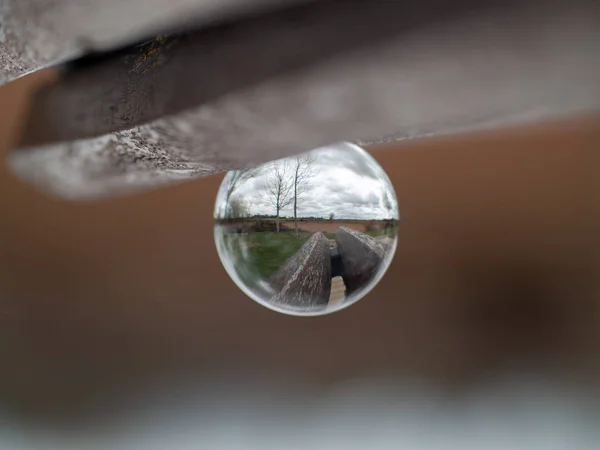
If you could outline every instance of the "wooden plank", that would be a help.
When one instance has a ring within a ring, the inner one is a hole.
[[[331,290],[331,268],[329,243],[323,233],[317,232],[311,236],[301,248],[292,256],[286,262],[270,279],[271,283],[279,292],[271,298],[270,302],[279,305],[287,305],[297,307],[309,308],[317,306],[326,306],[329,301]]]
[[[331,290],[329,302],[329,307],[336,307],[341,306],[345,299],[346,295],[346,289],[343,280],[341,276],[337,276],[332,278]]]
[[[342,259],[344,270],[343,279],[346,286],[346,291],[348,295],[355,293],[365,288],[372,280],[379,270],[387,252],[387,247],[382,244],[376,239],[368,235],[347,227],[340,227],[336,234],[335,239]]]

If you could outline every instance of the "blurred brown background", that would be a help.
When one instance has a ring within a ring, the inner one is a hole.
[[[392,179],[399,200],[401,223],[397,255],[387,275],[369,296],[341,313],[317,318],[288,317],[269,311],[244,296],[224,272],[215,250],[212,233],[212,210],[220,175],[150,192],[90,204],[74,204],[47,197],[15,179],[4,167],[0,168],[0,356],[0,399],[18,412],[49,412],[85,404],[100,395],[123,394],[145,380],[181,370],[196,375],[258,368],[326,383],[381,370],[416,375],[450,384],[468,382],[486,374],[523,363],[595,376],[600,351],[600,118],[588,117],[555,123],[445,138],[432,138],[377,148],[373,153]],[[30,88],[52,74],[42,73],[0,88],[0,148],[4,155],[16,137]]]

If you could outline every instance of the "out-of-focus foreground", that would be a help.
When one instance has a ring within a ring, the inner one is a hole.
[[[385,278],[365,300],[340,313],[312,320],[288,317],[266,310],[245,297],[227,276],[219,262],[213,240],[213,207],[221,176],[214,176],[144,194],[87,204],[73,204],[48,198],[17,180],[0,167],[0,355],[0,394],[3,407],[2,448],[196,448],[457,448],[592,449],[597,445],[598,401],[594,394],[600,351],[600,129],[597,116],[541,126],[410,142],[375,148],[373,153],[393,182],[402,215],[396,256]],[[5,155],[16,133],[30,87],[46,75],[40,74],[0,88],[0,147]],[[58,441],[59,431],[68,435],[72,441]],[[509,373],[512,381],[496,383]]]

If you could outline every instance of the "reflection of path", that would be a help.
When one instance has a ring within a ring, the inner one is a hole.
[[[329,302],[329,307],[336,306],[340,306],[345,298],[345,286],[342,277],[337,276],[332,279],[331,284],[331,290]]]

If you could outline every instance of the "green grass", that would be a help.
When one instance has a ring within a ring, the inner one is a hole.
[[[365,230],[365,234],[372,236],[372,237],[389,236],[393,235],[393,230],[389,228],[385,229],[377,229],[366,231]]]
[[[298,251],[311,235],[311,233],[300,233],[297,238],[294,232],[285,231],[278,232],[258,232],[247,235],[245,241],[254,266],[256,270],[261,276],[266,278],[273,274],[288,258]]]

